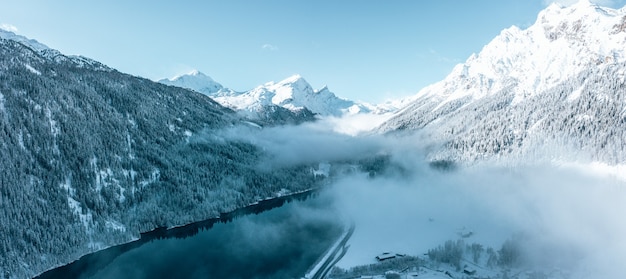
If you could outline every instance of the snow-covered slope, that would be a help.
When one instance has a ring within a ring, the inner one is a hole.
[[[65,55],[57,50],[49,48],[49,47],[33,39],[28,38],[0,28],[0,39],[9,40],[23,45],[36,52],[43,57],[59,63],[63,63],[68,62],[80,67],[88,67],[92,69],[106,71],[113,71],[113,69],[101,63],[86,57],[74,55]]]
[[[26,38],[26,37],[19,35],[16,34],[10,31],[0,28],[0,38],[4,39],[9,40],[15,41],[27,46],[36,51],[42,52],[43,51],[50,51],[51,49],[45,45],[35,40]]]
[[[586,0],[582,0],[567,8],[554,3],[541,12],[533,25],[524,30],[514,26],[503,31],[477,54],[471,56],[465,63],[457,65],[445,79],[423,89],[415,96],[415,100],[380,127],[380,131],[411,130],[426,128],[432,135],[448,143],[445,158],[469,160],[516,152],[529,147],[534,142],[547,140],[579,149],[584,149],[592,159],[615,162],[626,160],[623,137],[617,135],[626,129],[624,91],[626,67],[626,7],[619,10],[597,6]]]
[[[520,102],[529,97],[554,87],[563,81],[578,74],[586,68],[606,64],[626,62],[625,49],[626,11],[600,7],[583,0],[572,6],[566,8],[553,4],[540,13],[535,24],[523,31],[514,25],[503,31],[476,55],[472,55],[465,63],[457,65],[446,79],[422,90],[418,95],[422,97],[433,97],[441,100],[440,105],[469,96],[475,100],[494,94],[513,86],[514,102]]]

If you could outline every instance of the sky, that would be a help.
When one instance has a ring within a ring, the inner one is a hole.
[[[534,23],[538,13],[548,5],[548,0],[494,0],[380,1],[290,0],[152,1],[138,0],[134,1],[26,0],[0,0],[0,26],[45,44],[66,54],[81,55],[97,60],[122,72],[155,80],[176,76],[195,70],[205,73],[223,85],[237,91],[245,91],[270,81],[278,81],[299,73],[315,88],[326,86],[340,97],[373,103],[414,95],[422,88],[444,78],[456,64],[464,62],[472,53],[477,53],[502,30],[514,25],[524,29]],[[619,9],[626,4],[626,0],[596,0],[597,4]],[[566,6],[577,0],[560,0]]]

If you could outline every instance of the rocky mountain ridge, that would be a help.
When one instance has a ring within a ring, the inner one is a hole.
[[[284,115],[301,116],[297,122],[313,120],[313,115],[339,117],[345,115],[352,115],[362,113],[374,113],[378,114],[387,113],[397,109],[391,103],[379,105],[374,105],[349,100],[338,97],[325,86],[316,90],[300,75],[293,75],[279,82],[268,82],[245,92],[239,92],[226,88],[201,72],[195,70],[187,74],[168,79],[163,79],[158,82],[190,89],[204,94],[213,98],[219,103],[234,110],[251,119],[266,121],[272,121],[272,117],[276,117],[272,112],[279,111]]]

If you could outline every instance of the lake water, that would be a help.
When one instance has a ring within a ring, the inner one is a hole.
[[[295,201],[265,212],[243,216],[227,223],[215,223],[213,227],[186,238],[174,238],[156,239],[133,248],[115,256],[113,260],[103,252],[102,260],[110,263],[105,265],[97,264],[98,258],[91,257],[88,263],[81,263],[80,272],[73,271],[53,276],[60,278],[236,278],[300,278],[332,244],[341,233],[343,227],[332,212],[320,198],[310,198],[305,201]]]

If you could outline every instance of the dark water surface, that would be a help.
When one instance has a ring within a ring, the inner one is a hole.
[[[79,274],[57,274],[53,277],[65,278],[226,278],[300,278],[330,246],[342,232],[342,226],[336,218],[331,209],[326,208],[326,204],[319,197],[301,201],[295,201],[274,209],[257,214],[252,214],[237,218],[227,223],[217,223],[208,229],[186,238],[173,238],[155,239],[117,255],[113,260],[104,258],[109,264],[97,264],[98,259],[92,257],[87,264],[82,265]]]

